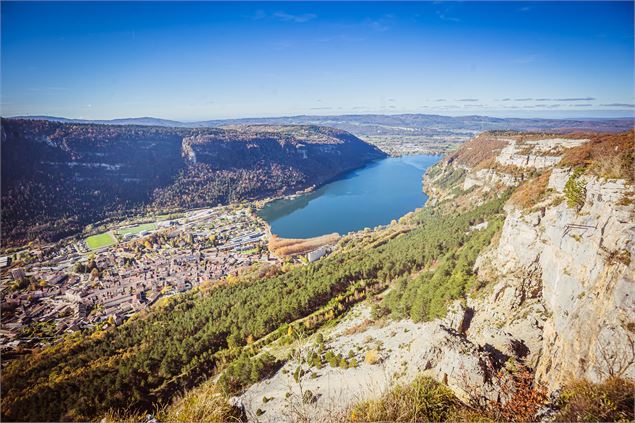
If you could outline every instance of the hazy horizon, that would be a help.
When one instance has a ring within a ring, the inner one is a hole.
[[[495,118],[526,119],[561,119],[565,120],[586,119],[635,119],[635,110],[587,110],[583,112],[569,111],[535,110],[530,112],[520,111],[514,114],[514,111],[503,111],[499,113],[492,111],[488,113],[460,113],[404,112],[377,112],[314,114],[295,114],[279,115],[275,114],[267,115],[238,117],[234,116],[212,118],[190,119],[173,119],[160,116],[141,115],[129,116],[120,116],[105,118],[96,117],[92,118],[85,118],[79,117],[32,114],[1,116],[5,118],[34,118],[38,117],[56,119],[99,121],[134,119],[152,119],[165,120],[186,123],[193,123],[209,121],[238,120],[290,118],[301,116],[316,117],[361,116],[380,116],[418,115],[451,117],[458,118],[472,116]]]

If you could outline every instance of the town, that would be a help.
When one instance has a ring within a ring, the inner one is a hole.
[[[203,283],[216,281],[237,274],[240,270],[258,262],[274,264],[279,261],[267,250],[268,228],[245,206],[221,206],[182,213],[178,218],[166,218],[149,223],[113,228],[109,231],[67,244],[46,258],[32,260],[21,266],[20,257],[3,257],[0,263],[2,267],[2,329],[0,333],[3,353],[6,357],[57,341],[69,333],[109,328],[120,324],[136,313],[167,297],[189,290]]]

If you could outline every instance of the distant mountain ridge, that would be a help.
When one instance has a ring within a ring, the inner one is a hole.
[[[263,118],[220,119],[191,122],[184,122],[151,117],[123,118],[108,120],[95,120],[75,119],[47,116],[19,116],[14,119],[44,120],[69,123],[121,125],[144,125],[187,128],[221,127],[229,125],[315,125],[328,126],[351,132],[358,136],[381,135],[441,135],[463,131],[477,132],[495,130],[514,130],[564,132],[585,131],[598,131],[619,132],[632,129],[634,125],[634,118],[603,118],[557,119],[533,118],[501,118],[477,115],[455,116],[457,117],[428,114],[397,114],[393,115],[371,114],[347,114],[349,115],[315,116],[305,115]]]
[[[177,121],[151,117],[121,118],[106,120],[76,119],[52,116],[40,115],[33,116],[20,116],[10,117],[7,119],[37,120],[41,120],[64,123],[95,124],[124,125],[162,126],[175,127],[187,127],[187,124]]]

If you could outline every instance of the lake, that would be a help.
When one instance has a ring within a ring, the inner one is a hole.
[[[281,199],[270,202],[257,214],[268,222],[271,227],[272,233],[285,238],[307,238],[335,232],[342,234],[386,224],[423,205],[428,197],[422,191],[422,177],[427,168],[436,163],[442,156],[422,155],[391,157],[372,162],[363,167],[347,173],[340,178],[319,188],[313,192],[301,195],[292,199]]]

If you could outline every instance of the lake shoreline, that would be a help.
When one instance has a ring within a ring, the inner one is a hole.
[[[369,162],[364,166],[344,173],[330,182],[303,193],[271,198],[264,202],[259,202],[256,214],[267,222],[272,234],[285,238],[311,238],[333,232],[344,234],[389,223],[392,219],[396,219],[411,211],[424,205],[428,197],[423,190],[421,179],[428,168],[441,160],[441,155],[408,155],[399,157],[387,157]]]

